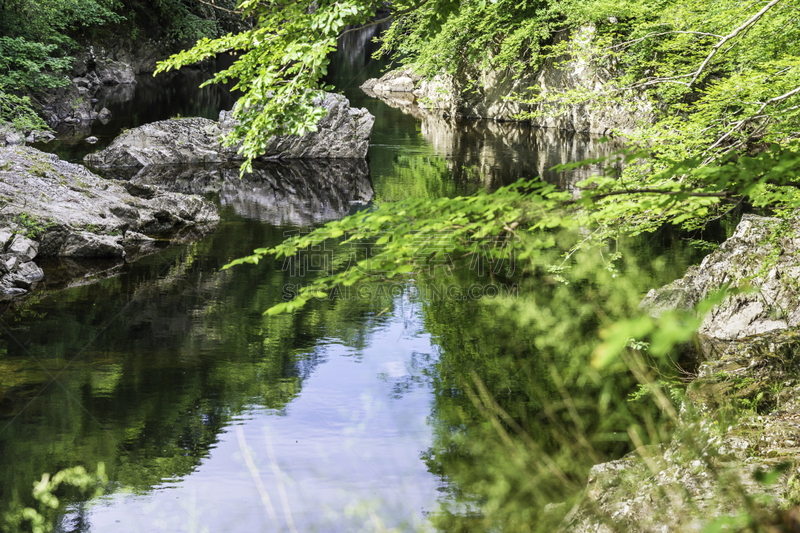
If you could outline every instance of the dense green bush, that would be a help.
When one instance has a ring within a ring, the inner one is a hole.
[[[158,37],[172,46],[190,44],[201,38],[219,36],[236,21],[241,22],[241,15],[231,12],[236,6],[233,0],[219,1],[220,10],[195,0],[153,0],[146,2],[135,0],[79,0],[57,1],[11,0],[0,4],[0,98],[2,102],[0,120],[22,130],[47,127],[36,116],[31,98],[42,92],[62,87],[70,82],[67,75],[80,43],[117,34],[128,35],[134,38],[153,37],[153,28],[160,28],[164,35]]]
[[[401,18],[382,37],[383,45],[378,54],[391,54],[402,60],[412,62],[420,74],[433,75],[443,72],[453,73],[466,67],[497,68],[509,68],[511,72],[518,73],[541,66],[544,55],[543,45],[547,43],[559,20],[550,2],[539,0],[519,2],[511,0],[498,0],[492,3],[480,2],[464,2],[459,11],[441,24],[431,15],[437,7],[427,7]]]

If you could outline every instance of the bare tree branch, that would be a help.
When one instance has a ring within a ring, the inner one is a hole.
[[[720,40],[723,36],[716,34],[703,32],[689,31],[681,31],[676,30],[670,31],[649,34],[637,39],[620,43],[609,47],[609,49],[614,49],[622,47],[626,48],[631,45],[635,44],[649,38],[672,34],[690,34],[720,38]]]
[[[756,113],[756,115],[760,115],[766,107],[773,104],[778,103],[787,99],[796,94],[800,93],[800,85],[794,89],[780,96],[772,98],[764,103],[759,109]]]
[[[197,0],[199,2],[203,4],[208,5],[216,9],[232,14],[236,14],[240,15],[244,13],[241,11],[236,10],[232,10],[218,6],[213,1]]]
[[[800,85],[792,90],[782,95],[770,99],[763,103],[761,107],[754,113],[734,123],[733,127],[720,137],[705,151],[708,152],[719,146],[724,141],[729,137],[738,131],[740,131],[744,125],[751,120],[763,119],[767,119],[772,115],[762,115],[762,112],[769,106],[783,101],[799,93],[800,93]]]
[[[642,39],[672,33],[681,33],[696,34],[720,37],[720,40],[715,44],[698,69],[691,73],[664,78],[654,78],[632,85],[626,88],[632,89],[645,87],[662,83],[673,83],[682,85],[689,88],[694,84],[716,54],[723,45],[736,37],[743,31],[751,27],[762,18],[765,13],[782,0],[771,0],[767,5],[749,19],[726,36],[719,36],[715,34],[700,32],[680,31],[664,32],[657,34],[648,35],[638,40],[628,42],[632,44]],[[681,78],[686,78],[688,77],[693,78],[688,82],[680,81]],[[733,47],[729,47],[723,53],[728,51]],[[627,44],[622,42],[619,46]]]
[[[687,87],[691,87],[696,81],[711,60],[716,54],[719,49],[727,42],[734,38],[740,33],[754,24],[763,17],[766,12],[782,0],[771,0],[768,4],[744,23],[719,41],[712,49],[706,58],[694,74],[691,81],[687,85]]]

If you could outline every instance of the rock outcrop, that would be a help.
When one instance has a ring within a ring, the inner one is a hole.
[[[753,501],[773,502],[756,517],[760,525],[781,524],[798,528],[800,517],[794,512],[779,511],[797,503],[797,470],[781,468],[800,462],[800,241],[800,222],[745,214],[732,236],[681,279],[648,293],[640,305],[655,316],[672,309],[689,310],[716,291],[726,288],[738,289],[713,308],[703,320],[694,347],[699,365],[688,388],[674,427],[672,440],[659,448],[642,449],[619,460],[596,465],[589,476],[585,501],[566,514],[560,530],[579,533],[622,531],[703,531],[716,517],[736,516]],[[769,484],[759,480],[770,471],[776,477]]]
[[[218,193],[222,206],[230,206],[239,215],[268,222],[276,226],[287,225],[304,226],[341,218],[348,214],[353,204],[368,203],[374,196],[367,163],[362,159],[338,159],[334,160],[290,160],[278,162],[254,163],[252,172],[239,177],[239,164],[147,166],[132,176],[125,174],[126,170],[107,170],[106,175],[129,179],[129,186],[149,190],[161,190],[192,194]]]
[[[640,121],[650,121],[653,109],[648,100],[641,94],[630,94],[624,103],[598,105],[580,104],[563,105],[558,102],[560,94],[574,89],[595,91],[614,78],[614,68],[597,65],[583,58],[586,45],[594,36],[594,27],[587,26],[568,36],[557,36],[556,43],[568,40],[571,53],[561,57],[548,59],[538,71],[514,75],[509,71],[493,69],[482,69],[474,65],[465,65],[455,75],[441,74],[427,80],[410,69],[391,71],[380,78],[367,80],[361,87],[369,94],[384,98],[396,98],[399,93],[410,94],[420,107],[439,110],[447,115],[460,119],[490,119],[514,122],[520,113],[537,113],[530,121],[531,125],[599,135],[632,132]],[[542,101],[536,104],[524,103],[524,99],[535,95]]]
[[[86,156],[83,161],[88,165],[99,168],[140,167],[151,165],[217,163],[243,159],[238,153],[238,147],[225,147],[220,139],[236,125],[229,112],[222,111],[218,122],[202,118],[173,119],[151,123],[122,133],[104,150]],[[300,136],[280,136],[271,138],[262,159],[317,159],[364,158],[368,149],[374,118],[366,109],[353,109],[346,98],[338,94],[326,93],[324,100],[318,103],[328,111],[317,125],[317,131]]]
[[[745,215],[730,238],[721,245],[719,250],[708,255],[699,266],[690,268],[684,277],[664,287],[650,291],[640,305],[655,316],[669,309],[692,309],[699,301],[726,286],[732,289],[739,288],[745,291],[728,297],[707,314],[699,330],[700,334],[707,337],[729,340],[800,325],[800,257],[798,253],[800,249],[800,222],[782,223],[776,219],[749,215]]]
[[[97,96],[105,87],[136,84],[137,71],[132,64],[132,55],[124,53],[119,57],[102,47],[96,47],[89,45],[76,57],[71,74],[71,83],[43,97],[43,114],[50,127],[63,126],[76,127],[85,126],[95,120],[107,121],[110,116],[108,109],[97,108],[95,104],[98,100]]]
[[[0,300],[25,294],[39,281],[44,277],[44,272],[32,261],[38,255],[38,247],[37,243],[21,234],[16,234],[4,227],[0,232],[0,283]]]
[[[25,136],[20,132],[13,129],[6,125],[0,124],[0,147],[21,145],[25,143]]]
[[[157,29],[150,38],[142,36],[136,39],[118,35],[85,44],[77,54],[69,76],[71,83],[45,94],[37,95],[36,100],[42,104],[42,115],[49,125],[61,133],[88,133],[91,123],[97,120],[105,124],[110,116],[107,108],[103,114],[104,105],[130,100],[137,85],[144,80],[146,85],[152,77],[146,75],[154,72],[159,61],[191,45],[187,43],[183,46],[171,40],[166,29]],[[181,73],[189,72],[191,76],[199,72],[207,71],[213,62],[207,62],[188,68]],[[176,75],[175,71],[159,75],[160,80]],[[203,77],[197,80],[197,85],[207,78]],[[193,79],[185,83],[196,83]]]
[[[756,498],[772,502],[772,512],[766,505],[758,519],[761,526],[788,518],[775,511],[797,503],[796,468],[781,469],[780,465],[796,464],[800,456],[800,364],[800,328],[790,328],[734,341],[706,341],[699,347],[704,360],[688,389],[671,441],[660,447],[652,446],[618,460],[595,465],[590,473],[583,503],[566,514],[561,530],[576,533],[625,531],[636,532],[704,531],[715,518],[736,515]],[[775,471],[776,478],[770,484],[758,481],[762,474]],[[718,424],[720,412],[727,409],[733,415],[722,419],[733,423]],[[797,524],[797,516],[787,523]]]
[[[61,161],[55,155],[43,153],[28,146],[0,148],[0,201],[3,210],[0,216],[1,265],[0,293],[10,297],[22,294],[18,289],[29,290],[42,274],[30,261],[43,257],[63,257],[87,259],[106,258],[120,259],[154,250],[155,236],[163,242],[182,238],[181,233],[190,228],[212,229],[219,220],[215,206],[201,197],[164,191],[101,178],[81,166]]]

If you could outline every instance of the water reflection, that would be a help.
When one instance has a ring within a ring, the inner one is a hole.
[[[603,170],[595,163],[569,172],[551,170],[557,165],[594,158],[609,156],[624,146],[618,139],[599,142],[598,136],[545,128],[535,128],[526,123],[480,120],[458,121],[446,115],[440,110],[430,110],[419,107],[413,95],[408,93],[398,93],[394,95],[378,95],[366,89],[366,94],[402,111],[419,121],[421,134],[436,154],[452,162],[448,166],[452,179],[458,182],[479,180],[487,189],[494,189],[520,179],[538,176],[567,190],[574,190],[574,184]]]
[[[134,184],[157,187],[187,194],[216,194],[223,206],[231,206],[237,214],[276,225],[291,224],[301,226],[342,218],[349,213],[353,204],[365,204],[374,196],[366,160],[297,160],[274,163],[254,164],[252,172],[239,177],[239,166],[232,164],[196,166],[149,166],[139,170],[109,170],[104,173],[107,177],[130,180]]]
[[[493,443],[492,432],[462,388],[477,374],[493,397],[551,450],[560,444],[539,417],[541,398],[560,397],[541,359],[547,350],[531,350],[533,333],[521,335],[516,321],[497,318],[496,310],[472,301],[419,302],[409,298],[314,300],[295,314],[266,319],[261,312],[283,299],[286,285],[312,283],[312,276],[298,280],[277,260],[220,272],[221,266],[258,248],[278,245],[287,230],[343,216],[354,202],[465,194],[539,174],[568,186],[573,179],[547,173],[551,165],[598,154],[590,138],[489,122],[453,123],[432,114],[416,116],[365,95],[357,88],[364,77],[379,74],[380,65],[363,52],[339,55],[331,70],[334,83],[359,107],[366,106],[377,118],[367,169],[363,162],[299,162],[261,167],[240,181],[236,167],[152,167],[132,175],[117,175],[136,184],[218,196],[223,217],[217,231],[201,240],[110,269],[122,275],[58,292],[42,293],[5,316],[0,347],[0,506],[19,495],[29,504],[31,482],[65,467],[106,462],[113,493],[88,511],[78,499],[62,521],[61,531],[260,531],[286,526],[289,514],[300,531],[356,531],[372,516],[391,521],[387,526],[411,529],[423,512],[435,511],[437,494],[444,503],[480,507],[485,474],[520,465],[498,463],[508,452]],[[178,114],[202,114],[183,108],[181,87],[163,94],[140,83],[132,101],[105,102],[128,127]],[[275,527],[261,500],[252,471],[245,465],[238,427],[279,517]],[[555,291],[561,287],[544,276],[530,293],[571,313]],[[540,338],[578,338],[578,327],[561,331],[548,322]],[[191,100],[214,116],[224,101],[203,95]],[[520,492],[522,517],[537,517],[526,492]],[[346,266],[351,251],[333,248],[334,263]],[[588,467],[594,459],[580,456],[578,467]],[[279,488],[282,482],[288,497],[284,508]],[[569,428],[566,413],[556,418]],[[184,82],[187,92],[197,80]]]
[[[275,503],[272,463],[264,453],[265,433],[271,436],[281,471],[285,473],[294,520],[302,530],[356,524],[365,517],[346,515],[344,508],[381,496],[380,515],[405,522],[419,520],[419,509],[434,504],[436,482],[417,458],[431,443],[425,423],[431,391],[423,386],[393,401],[385,381],[402,373],[410,357],[434,357],[429,338],[414,323],[415,308],[407,299],[316,301],[292,316],[263,318],[262,310],[282,300],[285,283],[311,282],[312,275],[299,280],[283,269],[282,261],[268,261],[230,271],[219,271],[224,263],[257,247],[276,245],[291,226],[273,226],[239,215],[229,206],[217,231],[201,241],[127,264],[120,276],[44,296],[4,316],[6,326],[0,340],[0,484],[0,499],[5,507],[17,494],[29,502],[31,481],[63,467],[104,462],[113,481],[112,493],[121,486],[142,496],[112,495],[90,514],[91,531],[189,531],[192,521],[172,514],[170,505],[197,497],[197,508],[205,511],[196,521],[210,531],[262,530],[269,523],[231,427],[244,422],[247,442]],[[81,516],[79,503],[64,519],[62,531],[72,531]],[[349,249],[336,250],[337,257],[347,258]],[[164,513],[168,522],[155,520]]]

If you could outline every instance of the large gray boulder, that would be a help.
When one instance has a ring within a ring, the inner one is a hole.
[[[684,277],[660,289],[650,291],[639,305],[655,316],[672,309],[691,309],[701,300],[725,286],[749,290],[727,298],[708,313],[699,330],[700,334],[707,337],[729,340],[800,325],[800,293],[797,282],[800,277],[800,220],[789,227],[780,227],[780,220],[752,215],[744,215],[731,238],[723,243],[718,250],[706,257],[699,266],[690,268]]]
[[[143,253],[143,247],[152,249],[151,241],[142,235],[153,235],[163,242],[172,241],[188,228],[212,229],[220,219],[212,203],[198,196],[134,186],[125,182],[103,179],[81,166],[61,161],[55,155],[22,146],[0,148],[0,200],[3,208],[0,214],[0,298],[25,294],[44,274],[32,261],[41,257],[102,258],[120,260],[124,257]]]
[[[5,146],[11,146],[23,144],[25,140],[24,136],[19,132],[12,129],[4,124],[0,123],[0,147]]]
[[[165,120],[148,124],[123,132],[104,150],[85,156],[84,161],[87,165],[100,168],[141,167],[149,165],[215,163],[225,161],[235,156],[235,152],[223,147],[220,141],[221,130],[216,122],[206,118],[183,118]]]
[[[86,156],[83,161],[88,165],[99,168],[139,167],[152,165],[218,163],[243,159],[236,147],[224,147],[221,139],[237,125],[230,112],[222,111],[218,122],[202,118],[173,119],[151,123],[122,133],[106,149]],[[327,110],[327,114],[319,121],[316,132],[309,132],[301,136],[277,136],[270,139],[262,159],[316,159],[365,158],[375,117],[365,109],[351,109],[348,99],[341,95],[326,93],[325,98],[318,103]]]

